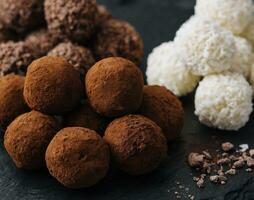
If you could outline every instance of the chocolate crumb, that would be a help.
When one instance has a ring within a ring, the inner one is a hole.
[[[224,173],[227,175],[235,175],[236,174],[236,170],[234,169],[230,169]]]
[[[249,150],[249,155],[254,158],[254,149],[250,149],[252,150]]]
[[[195,153],[190,153],[188,157],[188,162],[191,167],[200,167],[202,166],[204,162],[204,158],[205,156],[201,154]]]
[[[223,151],[227,152],[231,151],[234,147],[234,145],[232,143],[228,142],[224,143],[223,142],[222,146],[221,146]]]
[[[250,157],[247,157],[246,162],[247,162],[247,166],[250,167],[254,167],[254,159]]]

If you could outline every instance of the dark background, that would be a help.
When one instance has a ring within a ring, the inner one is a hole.
[[[98,185],[90,189],[78,190],[69,190],[63,187],[50,177],[46,171],[42,172],[41,171],[29,172],[16,169],[12,162],[3,148],[2,141],[0,147],[0,200],[65,200],[69,199],[96,200],[102,199],[105,200],[171,200],[176,199],[174,192],[179,190],[176,182],[179,182],[189,189],[189,193],[195,195],[196,199],[235,200],[249,200],[254,199],[254,173],[248,174],[244,170],[236,176],[231,178],[225,186],[219,186],[208,183],[204,189],[198,189],[193,181],[189,173],[193,173],[186,163],[186,157],[190,151],[199,151],[204,149],[208,149],[212,152],[219,147],[220,143],[226,141],[230,141],[238,145],[248,143],[250,147],[254,147],[254,122],[253,117],[245,128],[238,132],[224,132],[207,128],[199,123],[193,112],[193,95],[189,96],[181,99],[184,105],[186,114],[185,125],[182,135],[178,140],[169,145],[169,154],[168,158],[159,169],[149,175],[141,177],[129,177],[115,170],[111,170],[106,178]],[[112,12],[115,17],[127,20],[134,25],[141,34],[144,40],[146,57],[151,52],[152,48],[165,41],[172,40],[176,31],[183,22],[193,14],[194,0],[98,0],[98,2],[106,5]],[[186,195],[182,195],[182,199],[188,199]],[[143,67],[144,71],[146,64],[145,57]]]

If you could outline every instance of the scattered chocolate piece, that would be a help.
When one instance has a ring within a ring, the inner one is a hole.
[[[245,164],[245,162],[242,158],[238,160],[239,161],[234,162],[233,167],[238,168],[242,168]]]
[[[197,153],[190,153],[188,157],[188,162],[191,167],[199,167],[203,166],[204,160],[204,158],[205,156],[201,154]]]
[[[241,144],[240,146],[239,144],[240,150],[238,151],[242,152],[246,152],[249,148],[249,145],[247,144]]]
[[[254,159],[250,157],[247,157],[246,162],[247,162],[247,166],[250,167],[254,167]]]
[[[247,167],[246,172],[251,173],[249,172],[253,172],[253,169],[252,168],[248,168]]]
[[[249,151],[249,155],[254,158],[254,149],[252,149]]]
[[[227,175],[235,175],[236,174],[236,170],[234,169],[230,169],[224,173]]]
[[[204,180],[205,179],[201,178],[197,181],[197,186],[200,188],[204,187]]]
[[[210,176],[210,178],[209,178],[211,182],[216,183],[218,183],[219,179],[219,176],[217,175],[212,175],[214,176]]]
[[[219,159],[217,162],[218,165],[222,165],[229,164],[230,163],[230,159],[228,158],[221,158],[223,159]]]
[[[231,151],[234,147],[234,145],[232,143],[228,142],[222,144],[222,150],[226,152],[227,152]]]
[[[207,159],[211,160],[212,158],[211,154],[207,151],[204,151],[202,152],[206,159]]]

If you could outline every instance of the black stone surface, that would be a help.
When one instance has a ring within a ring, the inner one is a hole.
[[[189,173],[193,173],[186,164],[186,157],[189,152],[196,150],[208,149],[212,152],[219,147],[220,142],[230,141],[238,145],[247,143],[254,148],[254,123],[253,116],[247,126],[238,132],[226,132],[210,129],[200,124],[193,113],[193,97],[191,95],[182,99],[186,111],[185,126],[182,135],[178,140],[169,145],[169,154],[168,158],[159,169],[149,175],[141,177],[129,177],[115,170],[111,170],[106,178],[98,185],[90,189],[78,190],[70,190],[63,187],[59,184],[45,171],[39,171],[29,172],[16,169],[3,147],[1,138],[0,153],[0,200],[97,200],[173,200],[177,198],[174,193],[177,181],[181,182],[184,186],[189,188],[189,193],[195,195],[196,199],[201,200],[211,199],[218,200],[250,200],[254,199],[254,173],[248,174],[243,170],[239,175],[232,177],[225,186],[219,186],[208,183],[204,189],[197,189]],[[146,55],[157,45],[164,41],[172,40],[175,33],[181,24],[193,14],[194,0],[98,0],[98,2],[106,5],[113,13],[115,17],[128,20],[138,29],[144,39]],[[182,199],[188,199],[185,195]],[[145,63],[142,68],[145,69]]]

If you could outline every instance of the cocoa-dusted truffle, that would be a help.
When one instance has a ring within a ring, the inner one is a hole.
[[[86,86],[87,95],[91,105],[97,112],[108,117],[112,117],[119,116],[129,113],[135,112],[139,107],[141,103],[143,94],[143,77],[141,71],[137,68],[135,64],[123,58],[117,57],[110,57],[102,60],[96,63],[87,73],[85,82]]]
[[[100,30],[97,34],[94,44],[94,49],[95,53],[98,58],[104,58],[108,57],[115,56],[123,57],[132,61],[138,65],[141,64],[144,53],[143,50],[143,42],[140,36],[134,28],[128,22],[112,19],[107,21],[102,25]]]
[[[82,127],[90,129],[95,131],[102,135],[103,134],[105,130],[109,120],[102,116],[98,114],[92,109],[87,100],[86,100],[82,105],[72,112],[63,117],[63,119],[65,127]]]
[[[62,35],[74,41],[79,42],[84,42],[89,39],[94,34],[97,25],[96,21],[97,9],[97,5],[95,0],[45,0],[44,8],[45,12],[45,16],[46,18],[49,30],[56,35]]]
[[[55,36],[50,33],[49,33],[47,29],[39,29],[29,34],[25,39],[25,43],[32,49],[34,54],[36,57],[37,58],[47,55],[48,52],[57,44],[59,40],[57,36]]]
[[[162,86],[144,86],[144,94],[143,101],[139,110],[138,113],[147,117],[151,119],[161,127],[164,134],[168,140],[172,140],[179,136],[183,127],[184,119],[184,113],[182,105],[179,99],[172,94],[169,90]]]
[[[131,175],[140,175],[148,173],[156,169],[161,162],[165,157],[167,153],[167,146],[166,139],[162,133],[160,127],[150,120],[142,116],[136,115],[130,115],[114,120],[108,127],[105,132],[104,141],[109,145],[111,153],[111,157],[115,165],[123,171]]]
[[[59,44],[47,54],[50,56],[60,56],[65,58],[72,64],[74,68],[80,72],[81,74],[85,74],[89,68],[93,66],[95,62],[95,60],[91,51],[88,49],[84,47],[77,45],[75,45],[70,42],[65,42]]]
[[[16,42],[10,41],[8,42],[0,43],[0,76],[2,76],[11,73],[24,73],[29,64],[31,63],[34,57],[32,52],[30,48],[28,48],[24,42]]]
[[[50,143],[47,149],[46,154],[46,163],[48,168],[51,175],[57,179],[60,183],[69,188],[84,188],[92,186],[99,182],[106,174],[108,170],[109,166],[109,151],[107,146],[99,135],[94,131],[85,128],[77,127],[67,128],[60,130]]]
[[[97,13],[98,11],[97,16],[97,21],[98,25],[100,25],[107,21],[108,20],[112,18],[112,15],[110,11],[103,5],[98,5],[97,8]]]
[[[8,127],[5,134],[4,139],[4,145],[8,153],[18,168],[29,169],[37,169],[45,167],[45,155],[46,149],[49,143],[59,129],[59,125],[56,119],[50,116],[45,115],[36,111],[31,111],[20,116],[13,121]]]
[[[30,108],[48,114],[52,114],[59,115],[70,111],[74,109],[79,103],[82,95],[83,89],[80,77],[78,72],[69,64],[67,60],[61,57],[54,57],[46,56],[32,62],[28,69],[25,82],[24,92],[24,96],[27,103]]]
[[[23,97],[23,91],[25,79],[23,76],[15,75],[11,74],[0,78],[0,126],[4,129],[19,115],[28,111],[28,108]]]
[[[6,29],[9,29],[14,31],[18,33],[23,33],[29,30],[42,24],[44,19],[43,14],[43,4],[44,0],[1,0],[0,3],[0,21]]]

